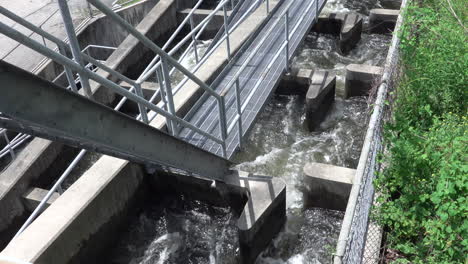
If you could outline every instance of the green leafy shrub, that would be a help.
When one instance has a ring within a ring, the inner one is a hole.
[[[383,160],[386,167],[383,173],[377,177],[375,183],[379,197],[380,206],[376,210],[376,217],[388,230],[388,246],[400,252],[403,257],[397,261],[404,263],[466,263],[468,253],[468,200],[468,179],[467,90],[468,86],[466,79],[468,66],[467,33],[463,24],[466,20],[465,0],[424,1],[418,6],[412,3],[405,13],[405,22],[401,36],[402,40],[400,51],[404,74],[397,90],[394,105],[393,120],[385,126],[384,140],[388,151]]]

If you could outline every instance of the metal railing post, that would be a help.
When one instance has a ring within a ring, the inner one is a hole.
[[[269,7],[269,0],[266,0],[266,8],[267,16],[270,12]]]
[[[237,108],[237,112],[239,116],[238,125],[238,132],[239,148],[242,149],[242,138],[243,134],[242,121],[242,111],[241,100],[240,95],[241,97],[240,90],[239,80],[237,77],[235,85],[236,98]]]
[[[149,123],[147,113],[147,108],[142,105],[143,104],[138,103],[138,107],[141,115],[142,121],[147,124]],[[142,90],[141,85],[137,83],[134,84],[135,92],[139,97],[144,98]]]
[[[161,100],[163,101],[163,109],[166,109],[164,110],[169,111],[168,108],[167,97],[163,82],[164,82],[163,76],[162,72],[161,67],[158,67],[156,71],[156,74],[157,80],[159,84]],[[166,122],[168,131],[171,135],[173,133],[172,130],[172,120],[171,120],[168,118],[166,118]]]
[[[226,140],[227,138],[227,128],[225,110],[225,102],[224,95],[223,95],[219,97],[218,104],[219,119],[220,129],[220,135],[221,135],[223,158],[227,158]]]
[[[228,26],[227,15],[226,7],[224,4],[223,8],[224,20],[224,26],[226,37],[226,41],[227,49],[228,59],[232,58],[231,57],[230,43],[229,32]]]
[[[290,71],[289,64],[289,9],[288,9],[285,15],[285,38],[286,44],[285,48],[286,52],[286,56],[285,60],[286,64],[286,71],[288,72]]]
[[[93,18],[92,8],[90,3],[88,2],[87,1],[87,6],[90,18]]]
[[[316,17],[315,15],[316,22],[318,20],[319,12],[319,0],[315,0],[316,6]]]
[[[84,67],[83,61],[81,56],[81,52],[78,41],[75,34],[75,31],[70,13],[66,0],[58,0],[59,7],[61,12],[66,31],[70,45],[71,50],[75,61],[82,67]],[[92,93],[90,86],[89,80],[86,76],[82,74],[78,74],[80,78],[81,83],[86,95],[91,99],[93,98]]]
[[[172,91],[171,84],[168,67],[166,58],[165,57],[161,57],[161,63],[164,82],[164,87],[167,98],[168,108],[170,114],[176,117],[176,113],[173,100],[173,95]],[[177,136],[178,132],[177,125],[175,122],[171,122],[171,132],[173,136]]]
[[[4,137],[6,141],[6,145],[8,146],[9,151],[13,161],[14,158],[15,160],[15,154],[13,149],[11,145],[10,146],[10,141],[7,134],[7,130],[4,130],[3,133]]]
[[[192,34],[192,38],[193,46],[195,57],[197,63],[199,62],[199,58],[198,54],[197,49],[196,37],[195,34]],[[195,30],[194,29],[194,26],[193,15],[190,15],[190,23],[191,31]]]
[[[64,69],[66,77],[71,88],[73,92],[77,93],[78,91],[78,89],[76,85],[73,73],[68,67],[64,65]],[[68,57],[66,51],[63,46],[59,45],[58,44],[58,49],[60,53],[64,56]]]

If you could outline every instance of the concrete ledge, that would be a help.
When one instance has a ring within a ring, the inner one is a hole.
[[[381,34],[390,33],[394,30],[398,16],[400,12],[399,10],[385,9],[371,9],[369,17],[369,26],[368,31],[371,33],[377,33]]]
[[[331,106],[333,102],[335,97],[336,83],[336,75],[330,71],[318,70],[313,74],[310,86],[306,95],[306,120],[308,128],[311,131],[315,130],[320,124],[323,119]]]
[[[42,200],[47,195],[48,191],[48,190],[43,189],[39,188],[30,188],[23,196],[24,201],[25,199],[25,207],[31,212],[35,210]],[[58,192],[55,192],[50,198],[47,202],[44,207],[44,210],[48,208],[60,195]]]
[[[303,193],[304,199],[304,203],[306,207],[317,207],[343,211],[346,209],[347,203],[351,189],[353,179],[355,174],[355,170],[326,164],[316,163],[307,163],[303,169],[305,188],[305,192]]]
[[[345,94],[347,98],[354,96],[358,96],[367,95],[373,86],[378,82],[383,71],[382,67],[368,65],[356,64],[349,64],[346,69]]]
[[[285,74],[281,80],[279,85],[275,91],[275,93],[282,95],[305,95],[310,86],[313,70],[308,69],[296,68],[292,68],[289,73]]]

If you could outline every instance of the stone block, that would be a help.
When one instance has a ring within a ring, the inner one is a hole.
[[[378,82],[383,71],[382,67],[368,65],[356,64],[351,64],[346,67],[345,95],[345,97],[348,98],[353,96],[357,96],[368,95],[372,87]]]
[[[369,17],[369,29],[368,29],[370,33],[374,33],[383,34],[392,32],[394,30],[398,17],[400,10],[384,9],[371,9]]]
[[[402,0],[380,0],[380,2],[383,8],[394,9],[400,9],[402,4]]]
[[[329,71],[317,70],[313,74],[310,86],[306,95],[306,119],[307,125],[310,131],[312,131],[318,127],[325,116],[334,100],[335,94],[336,82],[336,78],[335,74]]]
[[[275,92],[281,95],[305,95],[310,85],[311,80],[313,72],[313,70],[308,69],[296,68],[292,68],[289,73],[285,74],[280,82],[278,87]]]
[[[344,20],[343,25],[341,29],[339,43],[340,51],[345,54],[352,50],[357,44],[361,38],[361,34],[363,26],[363,20],[361,16],[357,14],[346,14]]]
[[[318,207],[327,209],[345,211],[352,185],[355,173],[354,169],[345,168],[326,164],[316,163],[307,163],[303,169],[305,189],[303,194],[305,207]]]

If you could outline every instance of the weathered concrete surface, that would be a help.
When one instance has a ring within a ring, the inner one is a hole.
[[[21,197],[26,190],[30,187],[30,183],[36,179],[56,158],[63,146],[59,143],[53,142],[39,138],[34,138],[28,145],[26,150],[19,153],[17,158],[13,161],[7,169],[0,174],[0,232],[6,229],[11,222],[16,218],[22,215],[24,211],[24,207],[21,201]],[[175,6],[175,2],[170,0],[161,0],[140,23],[136,28],[142,33],[153,40],[161,38],[176,26]],[[143,49],[134,37],[128,36],[115,52],[112,54],[106,62],[107,66],[112,68],[120,72],[124,72],[130,67],[138,62],[138,58],[142,56]],[[108,104],[114,100],[115,95],[112,91],[91,80],[91,88],[96,100]],[[101,76],[115,80],[106,72],[99,70],[98,72]]]
[[[363,19],[360,15],[353,13],[329,13],[331,14],[320,15],[318,21],[314,26],[312,30],[319,33],[339,35],[340,39],[339,44],[340,51],[343,53],[347,53],[355,47],[361,38],[361,34],[363,26]]]
[[[127,161],[105,156],[101,159],[109,159],[106,163],[95,164],[29,226],[21,235],[16,238],[1,252],[0,256],[14,257],[23,261],[32,262],[36,264],[65,263],[79,263],[80,254],[85,254],[88,259],[98,259],[99,251],[103,247],[96,241],[111,243],[112,234],[117,226],[124,222],[125,212],[128,208],[135,206],[134,202],[141,191],[144,175],[140,165],[129,165]],[[105,223],[107,228],[102,228]],[[85,249],[81,248],[85,244]]]
[[[28,262],[24,262],[17,259],[8,257],[4,257],[0,256],[0,264],[32,264]]]
[[[306,95],[306,121],[309,131],[314,131],[318,127],[333,103],[335,97],[336,83],[336,76],[334,72],[322,70],[318,70],[313,73],[311,82],[308,91]]]
[[[39,188],[30,188],[23,196],[25,206],[29,211],[33,212],[42,200],[47,195],[48,191],[48,190],[43,189]],[[58,192],[55,192],[49,199],[45,205],[44,210],[48,208],[60,195]]]
[[[399,10],[385,9],[371,9],[369,17],[369,27],[368,29],[370,33],[378,33],[383,34],[392,32],[394,30],[397,19],[400,12]]]
[[[372,87],[377,84],[383,71],[382,67],[368,65],[356,64],[349,64],[346,68],[345,94],[345,97],[348,98],[353,96],[357,96],[368,95]]]
[[[305,190],[303,194],[305,207],[317,207],[343,211],[346,209],[347,203],[351,189],[353,179],[355,174],[355,170],[326,164],[316,163],[307,163],[303,169]]]
[[[402,0],[380,0],[382,7],[390,9],[400,9],[402,4]]]
[[[224,14],[222,10],[220,10],[212,17],[210,21],[207,25],[203,34],[202,33],[202,38],[205,37],[212,36],[217,33],[220,28],[224,25]],[[193,17],[194,27],[200,24],[213,10],[199,9],[194,12],[192,16]],[[179,24],[182,23],[186,16],[190,13],[191,9],[185,9],[177,12],[177,19]],[[185,28],[190,29],[190,19],[186,24]],[[227,15],[230,16],[231,11],[227,11]]]
[[[282,95],[305,95],[309,88],[311,81],[313,70],[308,69],[296,68],[292,68],[289,73],[286,73],[281,80],[279,85],[275,91],[275,93]]]

